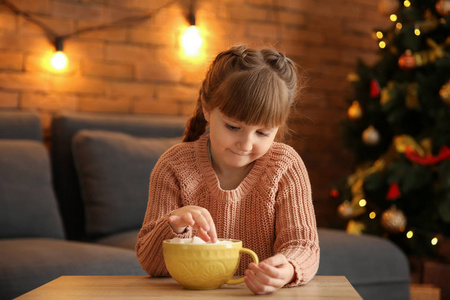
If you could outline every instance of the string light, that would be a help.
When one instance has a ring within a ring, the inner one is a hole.
[[[361,199],[359,202],[359,206],[362,207],[366,206],[367,202],[365,199]]]
[[[68,62],[68,61],[67,57],[63,51],[63,39],[61,38],[56,38],[55,45],[56,51],[52,57],[51,60],[51,64],[54,69],[58,70],[62,70],[67,66]]]
[[[376,218],[376,214],[373,210],[371,213],[370,211],[369,218],[373,220],[374,219]]]
[[[382,39],[384,35],[383,34],[381,31],[377,31],[376,33],[376,37],[379,39]]]
[[[396,29],[401,30],[403,25],[401,25],[403,24],[399,22],[397,23],[396,24]]]
[[[396,14],[392,14],[390,15],[390,19],[392,22],[396,22],[397,20],[398,19]]]
[[[404,4],[404,6],[408,8],[409,7],[411,6],[411,2],[409,0],[405,0],[403,4]]]
[[[419,28],[415,28],[414,33],[416,36],[420,36],[421,32]]]
[[[433,246],[437,245],[438,241],[438,239],[439,238],[435,237],[431,239],[431,243]]]
[[[412,238],[414,234],[413,231],[409,230],[406,234],[406,236],[409,240],[410,239]]]
[[[382,49],[384,49],[386,47],[386,43],[384,41],[380,41],[379,43],[379,47]]]
[[[188,20],[190,25],[184,32],[181,37],[181,44],[185,54],[188,56],[197,56],[203,43],[200,33],[196,25],[195,13],[194,12],[195,10],[194,5],[195,7],[194,1],[191,2],[190,11],[188,16]]]

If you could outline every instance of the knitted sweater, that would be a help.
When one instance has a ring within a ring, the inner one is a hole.
[[[218,238],[237,239],[243,241],[243,247],[251,249],[256,253],[261,261],[278,253],[283,253],[294,267],[295,277],[290,286],[304,284],[313,278],[318,268],[320,254],[314,209],[312,203],[310,183],[306,169],[300,157],[294,149],[285,144],[275,142],[264,156],[258,159],[251,170],[238,187],[232,190],[222,190],[208,157],[207,142],[210,136],[206,135],[194,142],[186,142],[174,146],[163,154],[153,169],[150,180],[148,207],[146,213],[136,246],[136,253],[143,269],[151,276],[169,276],[162,254],[162,241],[176,237],[185,238],[193,236],[193,230],[188,226],[187,231],[181,234],[176,234],[166,220],[170,212],[182,206],[193,205],[204,207],[209,211],[215,223]],[[242,255],[237,274],[242,275],[251,260],[248,255]]]

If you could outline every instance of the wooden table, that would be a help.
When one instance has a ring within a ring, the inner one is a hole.
[[[62,276],[17,298],[21,300],[30,299],[43,299],[47,300],[60,299],[139,299],[161,298],[166,299],[180,298],[209,299],[246,299],[254,295],[244,284],[232,285],[223,285],[220,289],[208,290],[186,290],[171,278],[151,278],[147,276]],[[293,288],[283,288],[275,293],[256,297],[283,299],[362,299],[344,276],[317,276],[306,285]]]

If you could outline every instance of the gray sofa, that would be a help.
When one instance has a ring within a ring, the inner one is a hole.
[[[147,204],[148,182],[151,170],[157,159],[167,148],[181,140],[185,119],[176,117],[114,115],[62,112],[53,117],[50,150],[42,142],[41,122],[38,115],[25,111],[0,111],[0,265],[0,299],[11,299],[62,275],[145,275],[135,257],[134,246]],[[364,299],[409,299],[409,269],[406,257],[396,246],[387,240],[371,236],[354,236],[338,230],[319,228],[319,235],[321,250],[321,260],[318,275],[345,275]]]

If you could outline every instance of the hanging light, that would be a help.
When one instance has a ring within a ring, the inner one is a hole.
[[[196,25],[195,15],[193,5],[191,5],[190,14],[189,12],[188,18],[190,26],[185,30],[181,37],[181,44],[185,54],[188,56],[197,56],[203,43],[200,33]]]
[[[61,38],[56,38],[55,45],[56,52],[54,54],[51,59],[51,64],[53,68],[57,70],[61,70],[65,68],[67,66],[68,62],[68,61],[67,57],[63,51],[63,39]]]

